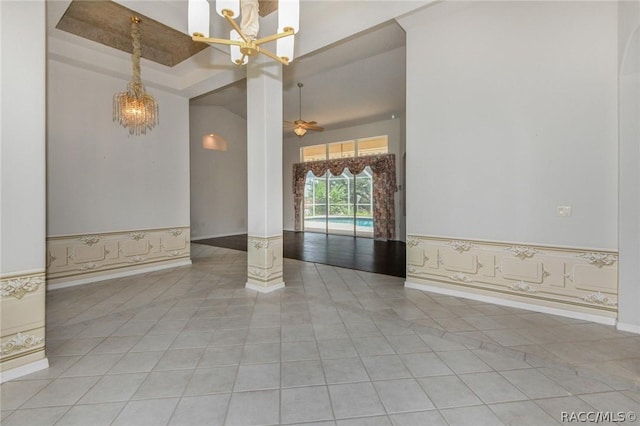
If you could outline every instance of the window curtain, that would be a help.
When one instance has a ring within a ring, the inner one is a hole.
[[[366,166],[370,166],[373,173],[373,203],[374,235],[375,239],[389,240],[395,238],[395,220],[394,197],[397,190],[396,179],[395,154],[380,155],[334,159],[321,161],[297,163],[293,165],[293,183],[295,226],[296,231],[302,230],[302,218],[301,213],[306,177],[310,170],[316,177],[322,177],[328,169],[334,177],[340,175],[347,167],[352,174],[356,175],[362,172]]]

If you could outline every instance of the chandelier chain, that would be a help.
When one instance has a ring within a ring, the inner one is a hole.
[[[141,68],[140,64],[141,52],[141,46],[139,26],[140,19],[136,17],[131,17],[131,29],[133,50],[132,51],[132,65],[133,75],[132,80],[135,85],[141,85]]]

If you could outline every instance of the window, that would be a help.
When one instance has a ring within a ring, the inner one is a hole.
[[[326,145],[317,145],[305,147],[301,148],[301,153],[302,161],[306,162],[324,160],[326,159]]]
[[[307,174],[304,192],[304,230],[318,232],[373,237],[373,174],[370,167],[366,167],[360,175],[354,176],[346,168],[340,176],[333,176],[328,170],[322,177],[316,177],[310,170]],[[301,161],[306,162],[384,154],[388,154],[388,135],[382,135],[373,137],[301,147]]]
[[[355,157],[355,141],[348,141],[346,142],[342,142],[332,143],[328,144],[328,159]]]
[[[379,136],[371,138],[363,139],[358,140],[358,156],[363,156],[384,154],[388,153],[388,139],[386,135],[384,136]]]
[[[345,158],[352,157],[384,154],[388,153],[388,135],[383,135],[374,137],[316,145],[309,146],[301,148],[301,162],[319,161],[328,159]]]

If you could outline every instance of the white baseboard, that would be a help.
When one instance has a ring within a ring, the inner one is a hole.
[[[245,287],[248,289],[256,291],[262,293],[268,293],[284,288],[285,286],[284,282],[282,282],[266,287],[259,286],[252,283],[247,282]]]
[[[425,291],[489,303],[504,306],[528,310],[532,311],[588,321],[608,325],[616,325],[615,318],[596,315],[568,310],[543,306],[522,302],[468,292],[440,287],[435,285],[422,284],[405,281],[405,287]]]
[[[18,367],[0,373],[0,384],[38,371],[49,368],[48,358],[46,358]]]
[[[213,238],[217,238],[234,236],[247,235],[247,231],[243,232],[239,232],[229,233],[210,235],[206,236],[194,235],[191,236],[191,242],[193,243],[197,243],[199,239],[200,240]]]
[[[55,290],[80,285],[107,280],[140,274],[162,270],[182,266],[188,266],[192,264],[191,259],[162,263],[157,265],[133,269],[119,271],[102,275],[98,275],[76,279],[60,279],[64,282],[54,283],[49,282],[47,285],[47,290]]]
[[[633,333],[640,334],[640,325],[625,323],[621,322],[617,322],[616,327],[617,329],[621,331]]]

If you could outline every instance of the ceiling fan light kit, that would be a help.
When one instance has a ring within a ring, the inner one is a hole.
[[[235,65],[245,65],[248,61],[248,57],[262,54],[285,65],[289,64],[293,60],[294,52],[294,40],[293,35],[297,33],[299,25],[299,0],[278,0],[278,30],[276,34],[258,38],[259,24],[259,5],[258,0],[216,0],[216,12],[227,21],[231,28],[229,39],[209,38],[210,12],[210,6],[208,0],[189,0],[188,8],[188,30],[194,41],[215,44],[229,45],[231,60]],[[276,52],[265,49],[261,45],[276,40]],[[239,25],[236,21],[238,16],[242,17]]]

